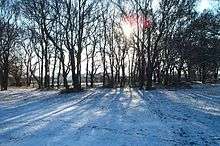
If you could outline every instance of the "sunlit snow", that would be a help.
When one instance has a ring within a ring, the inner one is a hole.
[[[100,89],[90,90],[79,93],[61,94],[56,91],[18,90],[19,89],[0,92],[0,146],[40,146],[42,145],[65,146],[132,146],[136,145],[141,146],[153,146],[161,145],[165,146],[176,145],[210,145],[214,146],[220,145],[220,85],[202,85],[192,89],[172,90],[159,89],[150,91],[139,90],[130,88],[122,89]]]

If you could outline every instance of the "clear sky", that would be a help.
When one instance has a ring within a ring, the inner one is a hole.
[[[206,9],[213,9],[215,4],[216,4],[218,0],[200,0],[200,2],[198,4],[197,8],[199,12],[201,12]]]
[[[210,7],[209,2],[209,0],[201,0],[201,1],[198,5],[199,12],[200,11],[204,11],[202,10],[206,9]]]
[[[199,12],[203,12],[203,10],[208,9],[213,9],[219,1],[220,4],[220,0],[198,0],[198,2],[196,8]],[[159,1],[161,0],[153,0],[153,8],[155,8],[159,7]]]

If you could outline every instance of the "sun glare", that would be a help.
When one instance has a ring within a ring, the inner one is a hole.
[[[135,14],[131,14],[126,16],[125,16],[122,18],[121,27],[124,34],[127,38],[131,38],[133,34],[137,32],[138,30],[142,30],[147,29],[151,27],[151,21],[147,18],[142,15],[138,14],[139,15]]]
[[[127,38],[130,38],[132,35],[134,31],[134,30],[133,26],[125,22],[122,22],[121,24],[122,30],[124,34]]]

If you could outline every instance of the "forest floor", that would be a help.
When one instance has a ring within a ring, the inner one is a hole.
[[[170,146],[174,145],[211,146],[220,145],[220,85],[205,85],[203,86],[195,86],[191,89],[172,90],[160,89],[149,91],[128,88],[124,89],[94,89],[78,93],[61,94],[57,91],[41,91],[30,89],[12,89],[8,91],[0,92],[0,145],[3,146],[149,146]]]

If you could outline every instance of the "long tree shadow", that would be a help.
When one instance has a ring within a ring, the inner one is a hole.
[[[31,112],[26,115],[21,116],[14,119],[12,119],[11,124],[7,122],[3,123],[0,124],[1,130],[1,137],[5,135],[11,135],[17,133],[18,131],[22,131],[21,133],[25,131],[29,136],[31,132],[31,130],[36,129],[34,130],[35,132],[37,128],[39,131],[42,127],[46,128],[47,124],[51,124],[63,115],[70,113],[73,113],[74,110],[77,114],[77,112],[81,114],[87,110],[92,110],[92,105],[94,98],[100,97],[104,96],[107,92],[108,91],[100,92],[91,92],[91,94],[87,95],[86,95],[77,101],[72,103],[68,100],[62,103],[57,104],[51,103],[51,105],[45,107],[40,110],[35,111]],[[69,120],[72,117],[68,117]],[[77,117],[73,117],[73,119],[75,118]],[[80,106],[80,109],[76,109],[79,108]],[[63,119],[58,119],[61,120]],[[30,129],[29,131],[27,130]]]
[[[65,103],[74,102],[79,98],[81,98],[81,96],[88,96],[86,95],[90,93],[84,92],[86,93],[74,93],[70,94],[60,95],[57,93],[52,94],[47,96],[42,93],[39,95],[32,94],[28,97],[30,101],[24,101],[21,103],[20,103],[13,105],[9,105],[9,107],[2,110],[1,111],[2,114],[6,113],[8,113],[1,117],[1,118],[3,122],[8,122],[15,119],[24,117],[29,115],[32,114],[32,115],[40,113],[43,114],[42,111],[49,112],[46,110],[50,110],[51,108],[55,108]],[[38,95],[38,98],[34,98],[32,97],[37,97]]]
[[[153,91],[139,91],[139,95],[145,100],[149,101],[149,105],[151,110],[165,123],[169,125],[174,134],[174,138],[181,143],[179,144],[188,145],[194,144],[203,145],[216,145],[218,141],[212,138],[219,135],[220,131],[219,120],[220,122],[220,117],[206,111],[200,109],[199,104],[204,103],[200,101],[205,97],[200,96],[200,94],[195,94],[195,92],[191,90],[179,90],[175,91],[159,90]],[[194,98],[200,99],[196,101]],[[194,127],[193,129],[192,131],[192,127]],[[204,99],[207,100],[207,98]],[[206,130],[209,129],[209,131]]]
[[[78,104],[76,108],[63,114],[62,114],[55,119],[51,120],[47,125],[48,125],[48,127],[42,128],[37,133],[33,133],[38,136],[41,135],[45,135],[45,130],[47,134],[55,133],[51,135],[50,135],[52,140],[55,136],[56,138],[56,142],[52,141],[51,142],[52,146],[55,142],[57,144],[62,143],[62,145],[64,141],[71,141],[71,143],[77,145],[77,141],[78,142],[82,141],[82,136],[86,136],[86,134],[91,134],[90,131],[93,131],[98,128],[98,126],[104,127],[109,124],[115,122],[114,126],[116,123],[121,124],[123,123],[121,122],[123,114],[120,111],[124,108],[126,108],[126,106],[121,104],[120,97],[124,96],[123,89],[119,89],[113,90],[105,89],[102,91],[102,90],[94,91],[98,94],[91,96],[85,101]],[[110,130],[110,129],[106,127],[105,130]],[[57,126],[52,127],[55,125]]]
[[[122,142],[126,145],[132,143],[141,145],[146,144],[148,139],[157,141],[159,145],[161,141],[166,143],[181,144],[190,144],[192,139],[188,138],[183,139],[181,136],[194,136],[187,131],[189,131],[189,127],[179,124],[186,124],[193,125],[192,122],[196,122],[196,120],[192,121],[189,120],[190,113],[193,109],[187,105],[175,101],[174,98],[167,94],[167,92],[159,90],[151,91],[147,91],[130,89],[103,89],[95,90],[80,94],[51,95],[51,98],[43,99],[39,99],[39,101],[30,104],[28,105],[20,106],[20,108],[30,108],[30,110],[19,110],[19,107],[15,108],[14,113],[17,109],[18,112],[9,118],[5,118],[0,123],[0,144],[9,145],[30,145],[36,140],[38,145],[45,145],[46,142],[49,145],[95,145],[97,146],[103,144],[102,141],[105,140],[107,145],[116,145]],[[165,139],[170,136],[164,136],[166,129],[163,131],[164,126],[160,124],[167,124],[167,130],[174,132],[173,137],[177,136],[176,141],[172,139]],[[177,96],[177,92],[172,92],[173,96]],[[204,143],[195,141],[196,144],[206,144]],[[201,113],[193,111],[193,114],[201,114]],[[205,131],[203,129],[198,132]]]
[[[136,144],[140,144],[144,141],[146,144],[146,133],[144,130],[144,126],[140,124],[143,122],[143,118],[139,120],[137,117],[144,116],[144,111],[140,110],[140,106],[137,105],[142,103],[136,103],[136,105],[131,107],[132,102],[133,98],[133,91],[130,89],[122,89],[118,88],[113,90],[108,94],[103,97],[97,106],[99,110],[103,111],[103,114],[93,119],[89,122],[85,124],[80,128],[78,128],[74,134],[72,141],[74,145],[80,145],[82,140],[83,142],[88,136],[89,140],[83,145],[100,145],[102,140],[106,141],[106,145],[110,144],[111,145],[116,145],[122,142],[126,145],[126,143],[132,143],[136,142]],[[65,135],[67,136],[61,139],[69,139],[69,135]],[[100,140],[100,143],[97,142]],[[71,129],[70,132],[71,134]]]

